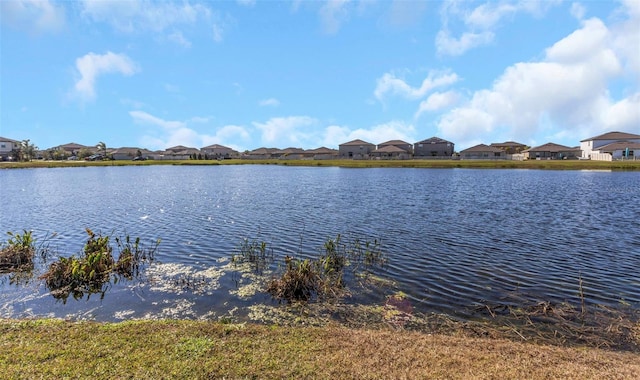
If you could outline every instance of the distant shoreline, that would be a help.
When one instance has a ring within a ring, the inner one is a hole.
[[[501,160],[352,160],[348,159],[338,160],[294,160],[272,159],[260,160],[238,159],[228,160],[164,160],[130,161],[123,160],[109,161],[48,161],[36,160],[29,162],[0,162],[0,169],[44,168],[103,166],[137,166],[160,165],[264,165],[329,167],[360,168],[386,168],[390,167],[405,168],[468,168],[491,169],[533,169],[556,170],[600,170],[623,171],[640,171],[640,160],[630,161],[613,161],[569,160],[531,160],[523,161]]]

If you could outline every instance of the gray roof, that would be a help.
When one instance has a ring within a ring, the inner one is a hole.
[[[501,149],[483,144],[478,144],[478,145],[471,147],[461,151],[461,153],[470,152],[495,152],[495,153],[499,152],[503,152]]]
[[[623,132],[613,131],[615,132],[610,132],[600,135],[583,140],[580,141],[582,142],[594,140],[615,140],[636,139],[640,139],[640,135]]]
[[[387,145],[385,146],[380,148],[373,151],[372,153],[407,153],[407,151],[403,149],[402,149],[395,145]]]
[[[391,140],[386,142],[385,142],[378,145],[378,147],[391,146],[407,145],[411,145],[410,143],[400,140]]]
[[[0,136],[0,141],[6,141],[14,143],[21,143],[20,141],[7,138],[1,137]]]
[[[611,143],[600,147],[595,149],[596,150],[598,151],[611,152],[619,150],[623,150],[623,151],[628,148],[631,150],[636,150],[640,149],[640,143],[631,142],[623,141],[616,141],[618,142]]]
[[[580,150],[580,148],[574,147],[569,147],[554,143],[551,142],[535,147],[526,150],[525,152],[564,152],[569,151]]]
[[[454,144],[451,142],[438,137],[432,137],[418,142],[415,144],[438,144],[445,143]]]
[[[375,145],[364,141],[359,139],[358,139],[345,143],[339,145],[342,146],[351,146],[368,145],[375,146]]]
[[[491,146],[498,147],[509,147],[516,146],[523,147],[527,145],[511,141],[506,141],[508,142],[500,143],[491,143],[490,147]]]
[[[311,154],[337,154],[338,152],[338,150],[332,149],[325,147],[321,147],[316,149],[307,150],[306,153]]]

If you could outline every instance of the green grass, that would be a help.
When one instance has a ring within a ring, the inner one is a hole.
[[[62,378],[113,379],[210,379],[214,378],[247,379],[359,379],[436,378],[469,379],[492,378],[635,379],[640,372],[640,354],[587,348],[558,347],[493,339],[438,335],[388,329],[374,330],[352,329],[336,326],[299,328],[258,325],[239,325],[200,321],[135,321],[116,323],[72,322],[56,320],[0,320],[0,377],[6,379]]]
[[[158,160],[136,161],[43,161],[21,162],[0,162],[0,169],[5,168],[73,167],[92,166],[137,166],[160,165],[237,165],[241,164],[329,167],[364,168],[398,167],[409,168],[490,168],[523,169],[579,170],[640,170],[640,160],[632,161],[614,161],[610,162],[583,160],[538,160],[520,161],[498,160],[281,160],[277,159],[265,160],[249,160],[233,159],[220,161],[214,160]]]

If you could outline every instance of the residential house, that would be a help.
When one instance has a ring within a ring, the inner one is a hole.
[[[454,143],[437,137],[432,137],[415,143],[413,147],[413,158],[451,158],[454,152]]]
[[[377,149],[383,148],[387,146],[395,146],[403,150],[410,156],[413,152],[413,145],[404,141],[400,140],[391,140],[384,143],[378,144]]]
[[[478,144],[478,145],[468,148],[460,152],[460,159],[505,159],[507,154],[501,149],[483,144]]]
[[[339,145],[339,157],[342,158],[363,159],[367,159],[370,157],[370,153],[376,149],[376,145],[357,139],[352,141],[345,143]]]
[[[304,149],[300,148],[289,147],[281,150],[277,150],[273,152],[272,153],[272,157],[282,159],[300,159],[304,158],[305,153]]]
[[[523,153],[521,152],[527,148],[528,147],[524,144],[523,144],[511,141],[506,141],[508,142],[500,143],[491,143],[490,146],[495,147],[502,150],[508,155],[518,154]]]
[[[601,160],[605,160],[609,161],[615,158],[619,158],[626,157],[627,152],[627,148],[629,148],[629,153],[636,157],[639,153],[633,144],[640,143],[640,135],[617,131],[615,132],[610,132],[583,140],[580,143],[580,148],[582,152],[581,158],[586,159]],[[619,142],[624,144],[607,147],[605,146]],[[622,146],[626,143],[630,146]],[[623,148],[621,150],[616,148]],[[624,155],[622,153],[624,150]]]
[[[620,141],[616,141],[616,142],[605,145],[593,150],[590,156],[591,160],[601,160],[608,161],[626,159],[635,160],[640,159],[640,142]]]
[[[238,157],[239,153],[231,148],[218,144],[214,144],[201,148],[202,153],[210,159],[214,159]]]
[[[378,159],[386,159],[384,160],[393,159],[409,159],[410,157],[409,153],[405,150],[395,145],[386,145],[379,148],[371,152],[371,157]]]
[[[71,156],[76,156],[81,150],[85,149],[93,153],[97,152],[97,148],[93,146],[87,146],[72,142],[69,143],[50,148],[48,151],[59,151],[64,152],[64,155]]]
[[[122,147],[115,149],[111,150],[109,154],[115,160],[132,160],[137,157],[141,157],[144,159],[153,158],[154,155],[153,152],[143,148],[131,147]]]
[[[21,141],[13,140],[8,138],[0,137],[0,161],[8,160],[10,159],[14,159],[13,155],[16,151],[20,149],[21,145]]]
[[[580,148],[576,147],[569,147],[549,142],[543,145],[524,150],[523,153],[526,159],[548,160],[555,159],[575,159],[580,156]]]
[[[198,155],[202,156],[202,152],[197,148],[187,147],[180,145],[168,148],[157,157],[154,153],[154,158],[158,159],[171,160],[187,160],[193,157],[198,157]]]
[[[273,154],[278,151],[280,150],[276,148],[271,148],[261,147],[245,153],[242,157],[242,158],[249,159],[269,159],[273,158]]]
[[[338,150],[328,148],[324,147],[319,148],[305,151],[305,158],[311,158],[315,160],[334,159],[338,158],[339,152]]]

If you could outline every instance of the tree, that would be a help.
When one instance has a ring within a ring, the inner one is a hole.
[[[96,147],[101,154],[106,158],[107,156],[107,148],[105,143],[101,141],[96,145]]]
[[[35,156],[36,150],[38,149],[34,144],[30,143],[30,139],[26,139],[21,142],[21,148],[20,146],[21,156],[22,160],[27,161],[31,161]]]

